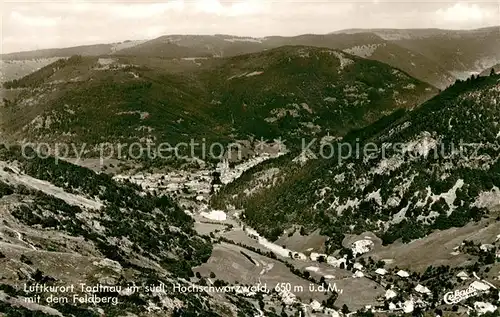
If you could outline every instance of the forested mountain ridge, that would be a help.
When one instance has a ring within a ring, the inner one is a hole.
[[[264,52],[238,56],[230,58],[221,66],[210,73],[211,79],[209,87],[221,113],[227,116],[224,120],[229,122],[229,114],[236,125],[248,134],[270,138],[274,137],[293,138],[308,135],[325,135],[327,131],[332,135],[343,135],[353,128],[362,127],[385,114],[401,108],[408,109],[414,107],[436,93],[436,89],[413,78],[398,69],[391,68],[384,64],[364,59],[336,50],[304,46],[284,46]]]
[[[302,46],[323,47],[331,49],[343,50],[348,53],[361,57],[379,61],[400,69],[416,78],[439,88],[443,88],[452,83],[454,77],[438,63],[420,54],[383,39],[377,35],[367,31],[359,34],[306,34],[292,37],[272,36],[261,38],[239,37],[224,35],[205,36],[199,35],[168,35],[157,38],[131,48],[116,52],[115,55],[131,55],[157,57],[204,57],[208,56],[219,57],[230,57],[264,51],[287,45],[294,46],[300,45]],[[180,54],[182,47],[185,51],[184,55]]]
[[[319,156],[319,142],[304,154],[311,160],[301,165],[299,160],[290,161],[294,157],[283,157],[259,167],[243,176],[239,181],[226,187],[212,201],[215,207],[221,208],[229,203],[244,209],[246,221],[274,239],[294,223],[313,230],[320,227],[323,233],[331,238],[330,243],[333,249],[338,248],[345,233],[376,232],[387,244],[401,238],[404,243],[424,236],[435,230],[461,226],[484,217],[496,217],[500,203],[499,156],[499,107],[500,77],[496,76],[480,77],[457,83],[421,106],[405,114],[394,115],[390,118],[364,130],[354,132],[345,138],[343,148],[334,143],[326,149],[346,149],[349,143],[354,149],[357,143],[362,149],[370,145],[369,155],[348,155],[339,151],[327,159]]]
[[[128,141],[176,142],[202,138],[224,142],[251,137],[278,138],[297,138],[301,135],[342,135],[353,128],[360,128],[399,108],[412,108],[437,93],[436,89],[411,77],[403,72],[378,62],[362,59],[340,51],[312,47],[286,46],[264,52],[205,62],[199,69],[182,73],[171,72],[153,64],[137,65],[124,58],[74,57],[59,61],[21,79],[6,83],[5,87],[20,90],[17,97],[7,101],[1,109],[3,118],[2,127],[6,133],[33,141],[66,141],[96,144],[101,142]]]
[[[365,29],[343,30],[327,34],[307,34],[290,37],[270,36],[262,38],[242,37],[227,35],[166,35],[151,40],[135,41],[126,41],[119,43],[81,46],[77,47],[2,54],[2,59],[14,61],[60,57],[68,57],[73,55],[96,56],[134,56],[175,59],[216,57],[227,57],[260,52],[286,45],[299,45],[321,47],[341,50],[361,57],[379,61],[400,69],[420,80],[442,89],[452,84],[455,78],[464,78],[497,64],[500,60],[499,26],[474,30],[401,29]]]

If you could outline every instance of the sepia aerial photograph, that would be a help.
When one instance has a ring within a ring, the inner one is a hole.
[[[0,317],[496,317],[500,317],[500,0],[106,0],[0,0]]]

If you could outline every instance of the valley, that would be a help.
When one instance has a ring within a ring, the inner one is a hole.
[[[230,285],[245,285],[265,288],[260,293],[242,289],[240,293],[252,303],[252,297],[263,293],[261,311],[272,311],[283,305],[288,313],[300,310],[307,314],[336,316],[342,313],[334,308],[345,306],[352,311],[380,306],[383,301],[394,303],[386,308],[376,308],[380,313],[387,312],[409,311],[413,304],[424,309],[433,302],[415,290],[407,289],[413,279],[421,281],[420,275],[428,272],[430,267],[441,267],[444,263],[451,266],[450,274],[458,274],[461,267],[471,265],[470,255],[463,249],[463,241],[471,241],[484,245],[497,243],[499,230],[498,223],[485,221],[457,230],[445,230],[409,244],[395,244],[383,247],[381,240],[372,233],[367,232],[356,236],[346,236],[343,246],[355,254],[354,258],[348,255],[328,255],[325,251],[325,243],[329,238],[316,232],[303,236],[301,230],[291,228],[275,243],[269,241],[247,225],[243,219],[244,211],[231,208],[221,211],[212,210],[207,204],[211,194],[200,199],[200,195],[207,195],[207,189],[213,187],[211,171],[195,170],[180,177],[179,172],[165,173],[163,179],[170,183],[178,179],[177,188],[187,188],[182,191],[167,190],[194,220],[194,230],[202,236],[209,237],[215,244],[207,262],[193,269],[195,275],[213,282],[221,280]],[[60,276],[56,267],[40,266],[44,254],[49,255],[59,254],[63,258],[76,256],[80,265],[85,265],[81,256],[86,253],[95,266],[99,266],[99,251],[91,248],[82,240],[74,240],[74,246],[68,245],[68,236],[53,236],[22,226],[11,227],[18,219],[4,217],[9,226],[5,227],[3,237],[12,237],[4,242],[2,252],[9,258],[16,257],[12,245],[32,259],[36,258],[37,268],[49,276],[57,276],[59,280],[80,282],[81,267],[70,264],[75,271],[68,272],[66,277]],[[132,181],[145,190],[160,195],[161,188],[154,186],[157,179],[155,175],[138,174],[129,178],[119,175],[113,176],[120,182]],[[234,167],[239,173],[220,165],[220,179],[228,179],[227,186],[239,178],[228,176],[247,172],[258,165],[250,161],[241,167]],[[11,184],[17,179],[28,179],[22,172],[4,168],[1,181]],[[413,301],[387,301],[392,298],[387,289],[389,285],[405,299],[406,292],[413,293]],[[433,249],[435,253],[426,258],[422,258],[417,265],[410,254],[420,254],[429,247],[429,243],[438,244]],[[499,287],[500,267],[494,266],[486,278],[495,287]],[[48,241],[57,251],[42,251]],[[218,301],[222,301],[225,295],[209,293]],[[28,186],[36,189],[36,181],[24,182]],[[94,222],[95,230],[102,231],[101,224]],[[401,269],[411,273],[412,278],[401,273]],[[59,196],[70,204],[76,200],[66,200],[66,196]],[[79,208],[99,208],[87,204]],[[66,249],[61,249],[61,242],[66,244]],[[197,180],[197,186],[193,186],[193,180]],[[3,199],[8,206],[12,203]],[[82,255],[82,247],[87,249]],[[105,265],[118,265],[111,262]],[[332,306],[331,298],[335,299]]]

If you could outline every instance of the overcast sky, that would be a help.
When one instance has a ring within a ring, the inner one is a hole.
[[[2,13],[2,44],[4,53],[27,50],[88,44],[117,42],[125,40],[148,39],[167,34],[230,34],[244,36],[293,35],[308,33],[325,33],[348,28],[439,28],[466,29],[500,25],[500,0],[476,2],[466,1],[444,1],[422,0],[417,2],[411,1],[358,0],[344,1],[331,0],[313,1],[276,0],[252,0],[230,1],[208,0],[174,0],[161,2],[145,1],[119,1],[45,0],[33,1],[25,1],[3,2]]]

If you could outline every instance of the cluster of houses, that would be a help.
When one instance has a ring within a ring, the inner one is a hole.
[[[280,152],[275,154],[263,153],[258,154],[239,164],[232,166],[227,159],[223,159],[216,167],[215,172],[217,172],[220,183],[214,180],[214,170],[205,169],[190,171],[177,170],[166,174],[160,173],[140,173],[132,175],[117,175],[113,178],[118,181],[129,181],[140,186],[143,190],[151,192],[158,195],[167,194],[175,198],[182,197],[191,197],[201,202],[207,201],[210,195],[218,190],[221,186],[232,182],[241,176],[244,172],[266,160],[277,157],[284,154]]]
[[[133,175],[118,175],[114,177],[115,180],[122,181],[129,181],[140,186],[143,190],[151,192],[158,195],[167,194],[173,197],[186,196],[191,196],[200,201],[208,198],[212,190],[212,179],[213,181],[212,171],[208,170],[191,171],[177,171],[165,174],[155,173],[141,173]]]

